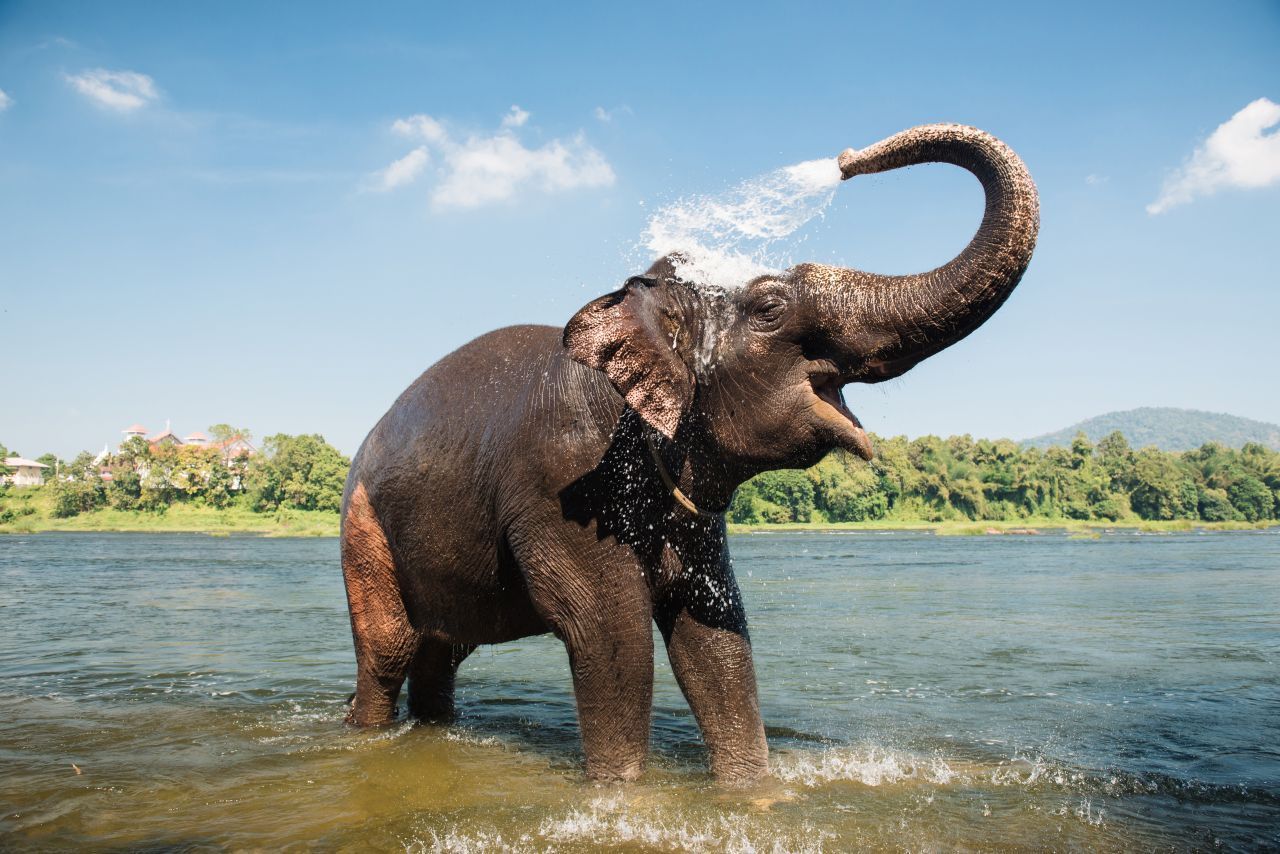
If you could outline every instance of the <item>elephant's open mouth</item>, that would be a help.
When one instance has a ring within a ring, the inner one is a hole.
[[[873,455],[873,449],[870,440],[857,417],[850,411],[844,400],[842,391],[844,383],[839,372],[832,370],[821,370],[811,374],[809,380],[817,401],[815,409],[821,418],[832,423],[840,437],[842,447],[869,461]]]

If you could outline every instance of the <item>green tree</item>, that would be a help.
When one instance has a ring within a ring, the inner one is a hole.
[[[1264,483],[1254,476],[1246,474],[1235,481],[1227,490],[1227,495],[1232,506],[1248,521],[1253,522],[1273,518],[1274,496]]]
[[[52,487],[53,492],[52,515],[58,518],[65,518],[92,511],[101,505],[103,501],[101,487],[84,480],[57,480]]]
[[[739,524],[758,524],[763,521],[761,510],[762,501],[752,480],[740,485],[734,494],[726,514],[728,521]]]
[[[105,500],[110,507],[120,510],[138,510],[141,504],[142,486],[142,478],[136,470],[125,466],[111,468],[112,479],[105,489]]]
[[[221,459],[217,459],[210,468],[203,495],[203,500],[207,505],[217,508],[229,507],[233,500],[236,489],[236,478],[231,469],[222,463]]]
[[[134,436],[126,440],[109,460],[108,469],[111,475],[110,483],[106,488],[106,501],[112,508],[122,510],[135,510],[142,509],[143,475],[149,473],[152,463],[152,453],[150,444],[142,437]]]
[[[768,505],[761,509],[766,521],[810,522],[815,508],[813,483],[803,471],[789,470],[781,470],[762,473],[754,478],[753,482],[761,499],[771,505],[782,510],[782,515],[775,512],[771,513]]]
[[[937,436],[927,435],[910,442],[907,455],[917,474],[912,497],[916,499],[917,512],[930,521],[940,521],[955,518],[957,514],[951,504],[951,491],[949,459],[946,444]]]
[[[64,464],[52,453],[45,453],[35,460],[41,463],[47,467],[41,471],[42,483],[47,483],[55,478]]]
[[[195,446],[184,446],[176,449],[176,461],[172,474],[172,480],[180,500],[193,501],[210,504],[210,491],[216,488],[221,494],[217,497],[215,506],[224,506],[231,496],[225,485],[230,483],[231,478],[224,465],[221,452],[215,448]]]
[[[1099,463],[1109,479],[1111,488],[1114,492],[1127,492],[1133,488],[1132,478],[1134,465],[1134,455],[1129,443],[1124,434],[1117,430],[1110,433],[1098,443],[1095,453]]]
[[[1081,468],[1093,459],[1094,447],[1083,432],[1078,432],[1073,439],[1071,447],[1072,468]]]
[[[115,459],[134,468],[135,470],[146,467],[150,462],[152,454],[151,446],[144,437],[132,436],[121,445]]]
[[[889,513],[893,514],[908,497],[915,494],[919,480],[919,473],[911,462],[908,441],[903,435],[886,439],[876,439],[876,453],[870,464],[873,472],[877,475],[878,487],[888,503]]]
[[[1133,509],[1141,518],[1149,520],[1168,520],[1198,517],[1198,494],[1193,480],[1177,463],[1173,455],[1164,453],[1153,447],[1146,447],[1135,453],[1134,480],[1135,486],[1131,494],[1131,504]]]
[[[1035,508],[1034,489],[1027,462],[1016,444],[1006,439],[994,441],[980,440],[976,446],[974,457],[978,477],[981,482],[987,508],[984,519],[1013,519],[1031,515]]]
[[[95,455],[87,451],[82,451],[66,465],[65,473],[70,479],[87,480],[98,480],[98,467],[95,461]]]
[[[250,462],[248,472],[249,487],[255,508],[262,510],[287,508],[338,511],[350,461],[317,434],[292,435],[276,434],[265,439],[262,453]]]
[[[945,443],[950,457],[956,461],[967,462],[972,460],[976,451],[976,445],[970,434],[966,434],[958,436],[950,436]]]
[[[252,440],[252,433],[247,429],[234,427],[225,423],[211,425],[208,429],[210,435],[214,442],[222,443],[234,438],[240,437],[247,441]]]
[[[1240,513],[1233,506],[1226,492],[1220,489],[1202,487],[1199,491],[1198,511],[1201,519],[1210,522],[1217,522],[1239,520],[1243,519]]]
[[[863,462],[842,451],[838,451],[829,455],[817,465],[808,470],[808,475],[814,486],[814,504],[827,520],[834,522],[861,521],[883,518],[888,511],[888,496],[880,485],[880,479],[875,470]]]
[[[139,509],[160,513],[165,512],[178,498],[177,476],[180,463],[179,456],[179,445],[158,445],[151,448],[144,467],[140,467],[141,487],[138,502]]]
[[[93,455],[88,452],[82,452],[66,466],[67,477],[54,480],[52,484],[53,505],[52,512],[55,517],[64,518],[95,510],[105,504],[105,492]]]
[[[1258,443],[1247,443],[1240,449],[1239,456],[1243,466],[1262,481],[1272,490],[1280,489],[1280,452],[1274,451]]]
[[[1280,519],[1280,452],[1274,451],[1258,443],[1251,442],[1244,445],[1240,451],[1240,458],[1245,469],[1262,482],[1272,493],[1273,501],[1271,518]]]

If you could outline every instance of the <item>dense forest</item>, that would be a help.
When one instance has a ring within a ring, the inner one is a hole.
[[[1023,448],[1011,440],[975,440],[968,436],[876,439],[876,457],[869,463],[838,451],[806,471],[787,470],[763,473],[739,488],[728,511],[729,522],[745,524],[884,521],[916,522],[1092,520],[1102,522],[1181,520],[1258,522],[1280,518],[1280,454],[1254,442],[1237,451],[1212,443],[1183,453],[1163,452],[1154,447],[1134,448],[1116,431],[1094,445],[1080,433],[1069,447]],[[52,516],[64,518],[104,508],[161,513],[178,502],[220,508],[235,506],[261,513],[295,510],[338,511],[349,460],[318,435],[276,435],[266,438],[260,454],[226,460],[214,449],[189,446],[152,446],[140,438],[131,439],[115,454],[97,461],[87,452],[68,462],[42,457],[50,466],[42,491],[50,491]],[[0,524],[14,521],[15,509],[0,502]]]
[[[1236,451],[1213,443],[1182,453],[1164,452],[1150,446],[1135,451],[1120,432],[1113,432],[1095,446],[1081,433],[1068,448],[1024,449],[1011,440],[975,440],[968,436],[876,439],[876,456],[869,464],[838,451],[807,471],[778,471],[761,474],[738,489],[728,514],[730,521],[739,523],[896,521],[1003,520],[1140,520],[1262,521],[1280,518],[1280,454],[1255,443]]]

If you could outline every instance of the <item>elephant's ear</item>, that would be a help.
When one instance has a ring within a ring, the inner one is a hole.
[[[667,307],[663,292],[665,288],[649,278],[633,277],[619,290],[593,301],[578,311],[565,327],[563,341],[571,357],[582,364],[602,371],[630,406],[647,422],[669,438],[673,437],[680,420],[691,404],[694,392],[694,376],[677,349],[680,332],[677,313]]]

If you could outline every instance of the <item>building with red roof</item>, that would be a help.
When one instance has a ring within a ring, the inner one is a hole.
[[[233,459],[252,456],[257,453],[256,447],[247,439],[239,433],[221,442],[213,442],[208,446],[219,449],[222,453],[224,461],[228,463]]]
[[[183,441],[167,427],[164,431],[148,439],[149,444],[153,447],[164,445],[184,445]]]
[[[215,442],[204,432],[196,431],[182,438],[172,431],[167,420],[165,430],[149,437],[147,428],[138,422],[122,431],[125,436],[125,441],[135,437],[144,438],[152,448],[163,446],[188,446],[200,448],[214,448],[221,452],[224,462],[229,463],[232,459],[251,456],[257,454],[257,449],[247,438],[238,433],[224,440]]]

